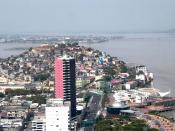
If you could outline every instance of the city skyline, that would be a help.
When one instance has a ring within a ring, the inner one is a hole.
[[[104,131],[108,130],[123,131],[140,131],[144,130],[153,131],[165,130],[168,131],[175,131],[175,93],[174,86],[175,74],[174,70],[175,64],[175,54],[174,50],[175,46],[175,0],[153,0],[155,1],[144,0],[62,0],[0,0],[0,106],[0,131],[82,131]]]

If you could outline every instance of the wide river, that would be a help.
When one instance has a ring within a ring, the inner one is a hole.
[[[25,51],[26,50],[27,50],[31,47],[35,47],[41,45],[38,43],[0,43],[0,58],[6,58],[12,55],[17,55]]]
[[[113,56],[116,56],[128,63],[132,63],[143,64],[147,66],[150,71],[154,73],[154,87],[159,89],[162,91],[166,91],[171,90],[171,95],[175,94],[175,34],[162,34],[158,33],[160,34],[126,34],[122,35],[125,36],[124,39],[121,39],[109,41],[104,43],[92,44],[88,45],[94,48],[99,50],[104,51]]]
[[[117,56],[118,57],[126,62],[131,63],[143,64],[147,66],[150,71],[154,73],[154,86],[162,91],[166,91],[171,90],[171,95],[175,96],[175,34],[169,34],[155,33],[153,34],[147,33],[145,34],[116,34],[119,36],[124,36],[124,38],[122,39],[113,40],[102,43],[93,44],[85,45],[99,50],[104,51],[113,56]],[[4,44],[0,43],[0,57],[2,58],[7,57],[11,55],[16,55],[22,52],[26,49],[30,47],[38,46],[40,44],[28,43],[8,43]]]

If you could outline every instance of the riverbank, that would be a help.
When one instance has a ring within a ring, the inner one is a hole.
[[[175,40],[175,35],[171,33],[170,34],[166,33],[142,33],[130,34],[124,33],[126,34],[111,34],[111,36],[123,36],[123,38],[96,44],[95,43],[91,44],[86,44],[86,46],[90,47],[104,51],[113,56],[117,56],[122,60],[129,63],[134,63],[147,65],[148,68],[155,74],[154,79],[154,87],[159,89],[163,91],[166,91],[171,90],[171,95],[174,96],[175,92],[174,88],[175,72],[173,72],[175,66],[175,62],[173,61],[175,58],[175,51],[174,53],[175,44],[174,46]],[[4,58],[8,57],[12,55],[17,55],[21,53],[27,49],[31,47],[35,47],[40,45],[40,43],[4,43],[6,44],[0,43],[0,58]],[[12,50],[15,48],[22,49],[22,48],[25,50]]]
[[[80,78],[85,80],[87,79],[94,82],[92,87],[89,88],[99,90],[106,92],[117,92],[125,90],[127,92],[123,93],[127,96],[124,97],[119,94],[124,94],[119,92],[118,97],[116,94],[116,100],[122,100],[120,102],[126,101],[127,102],[143,104],[143,101],[147,102],[146,101],[149,96],[155,95],[157,96],[159,92],[152,92],[149,88],[145,88],[153,79],[151,74],[144,65],[126,66],[125,62],[121,60],[116,57],[112,57],[108,54],[104,52],[90,48],[86,48],[81,46],[64,44],[50,45],[45,44],[38,47],[28,49],[28,51],[17,56],[10,57],[1,61],[1,68],[4,74],[6,74],[8,81],[12,80],[16,80],[12,82],[27,82],[24,84],[28,84],[36,82],[41,82],[45,84],[46,87],[51,81],[49,81],[54,79],[54,75],[49,75],[54,73],[54,61],[55,57],[67,55],[70,56],[75,57],[76,61],[77,69],[77,74],[76,78]],[[101,84],[99,80],[103,80],[107,84],[103,89]],[[110,109],[116,108],[122,104],[116,104],[115,102],[114,106],[118,106],[116,107],[110,107]],[[82,73],[85,74],[86,77],[82,77]],[[143,90],[138,90],[139,87]],[[52,90],[54,86],[52,83]],[[78,87],[81,88],[82,86]]]
[[[173,71],[175,66],[175,62],[173,61],[175,58],[175,54],[174,50],[175,46],[174,44],[175,40],[175,36],[171,38],[164,38],[158,39],[160,38],[152,39],[148,38],[142,39],[135,38],[125,39],[115,40],[107,42],[100,44],[96,44],[90,45],[93,48],[103,51],[107,52],[113,56],[117,56],[121,59],[129,63],[132,63],[143,64],[147,65],[150,70],[155,74],[154,79],[154,87],[159,89],[163,91],[166,91],[171,90],[171,94],[173,97],[175,93],[174,88],[174,86],[175,72]],[[86,46],[90,46],[88,45],[86,45]]]

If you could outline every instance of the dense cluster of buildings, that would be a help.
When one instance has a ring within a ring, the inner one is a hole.
[[[25,85],[29,85],[31,84],[37,88],[41,88],[41,86],[45,88],[52,88],[53,90],[54,84],[54,61],[56,56],[62,56],[66,54],[75,58],[76,62],[76,70],[77,76],[76,83],[77,87],[81,87],[85,85],[95,77],[98,76],[94,73],[99,73],[98,77],[100,78],[102,74],[102,64],[105,65],[109,65],[107,64],[112,63],[118,66],[119,62],[119,60],[115,58],[112,58],[104,53],[102,53],[99,51],[88,48],[77,46],[69,46],[64,44],[50,45],[45,44],[38,47],[29,49],[29,51],[27,51],[17,56],[12,56],[6,59],[1,59],[0,62],[0,89],[2,93],[6,89],[6,85],[11,86],[13,86],[13,88],[22,88],[21,86]],[[39,83],[37,83],[41,81],[42,85]]]
[[[125,114],[132,114],[136,112],[130,108],[140,105],[144,105],[153,97],[162,97],[168,94],[166,92],[163,96],[156,88],[144,88],[149,86],[153,79],[153,74],[148,71],[146,67],[142,65],[136,66],[128,66],[122,61],[121,61],[116,57],[112,57],[104,52],[85,47],[79,46],[76,44],[57,44],[51,45],[45,44],[35,48],[32,48],[18,56],[13,56],[6,59],[0,59],[0,92],[5,94],[8,89],[42,90],[46,89],[50,92],[38,94],[38,96],[43,96],[47,99],[43,105],[36,102],[28,100],[28,97],[37,96],[31,93],[26,95],[5,97],[1,99],[0,106],[0,128],[5,130],[14,129],[19,130],[48,131],[52,130],[54,131],[58,130],[63,131],[83,129],[86,129],[87,126],[93,128],[97,118],[102,114],[104,118],[110,114],[114,115]],[[110,99],[102,105],[105,94]]]

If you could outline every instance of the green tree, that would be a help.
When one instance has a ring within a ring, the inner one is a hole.
[[[144,120],[137,120],[139,119],[133,121],[129,124],[124,126],[123,129],[125,131],[140,131],[144,130],[144,129],[148,131],[153,131],[151,130],[155,131],[159,131],[156,129],[149,128],[149,127]]]
[[[121,126],[119,122],[115,120],[103,120],[99,122],[98,122],[95,127],[95,131],[120,131],[121,130]]]
[[[101,86],[102,87],[100,87],[103,92],[105,93],[109,93],[111,91],[110,87],[108,83],[104,81],[102,81],[100,82]]]
[[[109,103],[109,101],[107,93],[104,93],[102,101],[102,107],[105,107],[105,105],[108,101]]]
[[[111,119],[103,120],[97,123],[95,127],[95,131],[143,131],[145,129],[148,131],[158,131],[157,129],[149,128],[149,127],[144,120],[137,120],[139,119],[133,120],[125,120],[125,118],[120,118],[120,120],[115,120]],[[122,126],[121,121],[127,121],[132,123],[124,125],[123,124]]]
[[[0,92],[0,98],[6,97],[4,96],[6,95]]]
[[[114,77],[114,76],[118,74],[118,73],[112,66],[108,66],[103,69],[105,74],[108,76]]]
[[[128,69],[126,65],[121,65],[120,70],[120,72],[125,73],[129,70]]]
[[[5,90],[5,94],[8,95],[9,95],[13,94],[13,90],[9,88],[8,88]]]
[[[104,75],[106,76],[103,76],[104,81],[106,81],[107,82],[112,80],[112,77],[108,75]]]
[[[29,51],[32,51],[33,48],[31,47],[30,46]]]
[[[35,76],[34,77],[34,81],[44,81],[48,79],[50,75],[49,73],[44,73],[42,74],[38,74]]]
[[[45,89],[42,91],[43,90],[30,89],[32,90],[20,89],[11,89],[9,88],[5,90],[5,94],[10,96],[21,95],[36,94],[34,95],[41,94],[42,92],[45,93],[53,93],[49,90]]]
[[[88,103],[91,97],[91,95],[87,94],[84,99],[85,102]]]
[[[33,96],[26,99],[33,102],[33,103],[46,104],[46,96],[44,96],[36,95],[38,96]]]

